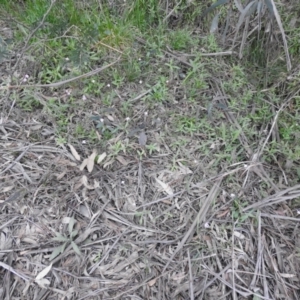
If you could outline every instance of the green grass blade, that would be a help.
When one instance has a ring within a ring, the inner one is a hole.
[[[206,9],[202,15],[202,17],[204,17],[210,12],[214,9],[221,5],[227,4],[230,1],[228,0],[220,0],[218,1],[210,6],[210,7]]]
[[[239,30],[241,26],[245,20],[247,16],[249,16],[253,8],[254,5],[256,9],[257,4],[257,0],[253,0],[247,5],[241,14],[239,18],[239,19],[238,23],[236,27],[236,32],[233,41],[233,45],[234,47],[235,43]]]
[[[60,253],[63,253],[66,243],[64,243],[64,244],[55,248],[51,255],[49,259],[50,261],[57,257]]]
[[[63,242],[67,242],[69,239],[66,237],[65,237],[59,233],[56,233],[56,237],[52,238],[53,241]]]
[[[246,17],[252,14],[255,10],[257,6],[257,0],[253,0],[247,5],[241,14],[239,18],[239,21],[237,25],[237,31],[238,31],[240,27],[243,23],[244,22]]]
[[[264,0],[264,1],[271,16],[272,17],[276,16],[275,15],[274,10],[272,3],[272,1],[270,0]]]

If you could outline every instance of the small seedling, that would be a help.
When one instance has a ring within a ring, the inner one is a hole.
[[[232,217],[234,221],[238,221],[239,223],[243,223],[250,217],[254,217],[253,212],[251,211],[247,213],[245,213],[242,211],[244,207],[245,207],[249,204],[246,202],[243,203],[239,200],[241,199],[234,199],[233,204],[232,208],[231,206]]]
[[[69,237],[67,237],[57,232],[56,233],[56,237],[52,238],[53,242],[54,241],[62,242],[62,244],[54,249],[49,259],[50,261],[52,260],[60,254],[64,252],[65,249],[68,244],[71,244],[74,251],[79,255],[81,255],[81,252],[79,248],[74,241],[74,239],[78,234],[78,230],[73,230],[74,228],[75,220],[72,216],[72,218],[70,218],[68,228],[69,233]]]
[[[152,155],[153,152],[158,151],[159,151],[159,148],[157,144],[153,143],[152,144],[146,145],[146,149],[148,150],[150,155]]]

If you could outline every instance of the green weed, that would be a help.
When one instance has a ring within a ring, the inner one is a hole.
[[[49,259],[50,261],[52,260],[60,254],[64,252],[65,249],[68,244],[72,244],[71,245],[75,253],[81,256],[81,252],[78,246],[74,241],[74,240],[78,234],[78,230],[74,230],[75,219],[72,217],[69,222],[68,228],[68,232],[69,232],[68,236],[65,236],[57,232],[56,237],[52,238],[53,241],[62,242],[62,244],[54,249]]]
[[[238,222],[238,224],[241,224],[245,222],[249,217],[253,217],[253,212],[251,212],[245,213],[241,210],[248,205],[248,203],[238,198],[235,198],[231,207],[231,215],[234,222]]]

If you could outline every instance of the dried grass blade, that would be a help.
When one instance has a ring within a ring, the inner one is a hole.
[[[231,17],[232,11],[231,7],[230,9],[229,7],[228,12],[226,17],[226,21],[224,30],[222,34],[222,43],[224,44],[230,24]]]
[[[257,240],[257,257],[256,261],[255,270],[250,284],[250,288],[254,287],[257,280],[257,278],[259,275],[259,270],[261,270],[263,250],[262,238],[261,231],[261,214],[262,213],[258,212],[256,217],[258,221],[257,231],[258,235]]]
[[[242,210],[245,212],[249,210],[250,209],[258,209],[265,206],[269,206],[270,205],[279,203],[287,200],[291,200],[300,197],[300,185],[298,185],[291,188],[286,189],[268,197],[267,197],[260,201],[252,204]]]
[[[216,182],[210,191],[210,192],[203,204],[194,221],[173,253],[164,268],[162,272],[163,273],[165,272],[170,263],[176,255],[181,249],[184,245],[194,230],[198,223],[202,222],[204,219],[211,203],[213,202],[217,195],[219,190],[219,187],[222,181],[222,178]]]
[[[280,16],[277,10],[277,8],[273,0],[265,0],[266,4],[268,5],[269,1],[272,6],[274,14],[282,36],[284,47],[285,54],[286,56],[287,70],[290,71],[292,67],[291,64],[291,62],[289,54],[287,42],[285,34],[281,20]]]
[[[247,37],[248,33],[249,23],[249,17],[247,17],[246,20],[245,26],[244,28],[242,40],[239,53],[239,57],[241,60],[243,56],[243,52]]]
[[[193,300],[194,300],[194,292],[193,279],[193,275],[191,262],[189,248],[187,252],[188,254],[188,258],[189,270],[190,286],[190,299]]]
[[[10,266],[6,264],[5,263],[0,261],[0,267],[1,267],[18,276],[24,280],[25,281],[30,281],[31,279],[31,278],[24,274],[22,274],[19,272],[18,272]]]

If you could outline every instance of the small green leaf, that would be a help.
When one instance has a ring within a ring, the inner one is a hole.
[[[61,245],[61,253],[63,253],[67,244],[68,243],[63,243],[65,244]]]
[[[78,230],[74,230],[71,234],[70,237],[72,241],[74,237],[77,236],[78,232]]]
[[[66,242],[69,240],[69,239],[65,237],[59,233],[56,233],[56,237],[52,238],[53,241]]]
[[[62,246],[58,246],[60,247],[56,247],[52,253],[49,259],[50,261],[54,259],[56,257],[61,253],[62,253]]]
[[[72,241],[71,244],[76,254],[80,255],[81,256],[82,255],[80,250],[78,246]]]
[[[100,122],[97,122],[96,128],[99,129],[103,128],[104,127],[104,123],[99,121]]]

